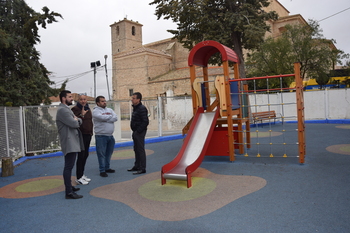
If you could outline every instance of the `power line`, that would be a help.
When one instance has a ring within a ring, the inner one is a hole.
[[[68,77],[68,79],[72,77],[74,77],[80,75],[86,74],[91,72],[93,71],[87,71],[82,73],[69,75],[58,77],[54,77],[56,76],[51,77],[51,79],[67,79]]]
[[[75,80],[88,74],[94,71],[93,70],[87,71],[82,73],[71,75],[64,76],[58,77],[52,77],[55,79],[65,79],[60,81],[55,82],[54,86],[55,85],[58,85],[64,83],[67,79],[68,81],[69,82]],[[102,67],[100,67],[96,70],[102,70]]]
[[[350,7],[347,8],[334,14],[322,19],[316,22],[320,22],[327,19],[339,14],[350,9]]]

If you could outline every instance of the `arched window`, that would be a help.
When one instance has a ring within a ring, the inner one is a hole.
[[[132,35],[135,36],[135,26],[132,26]]]

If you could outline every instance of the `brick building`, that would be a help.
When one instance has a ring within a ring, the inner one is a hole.
[[[145,98],[154,98],[158,96],[176,96],[189,94],[191,93],[189,77],[190,76],[187,62],[189,50],[184,48],[176,39],[167,39],[144,45],[142,43],[142,24],[124,18],[124,19],[111,25],[111,29],[113,66],[113,75],[112,79],[113,91],[113,100],[123,100],[128,99],[132,92],[138,91],[142,93]],[[271,0],[271,5],[264,11],[275,11],[279,14],[279,19],[275,21],[267,21],[271,28],[271,32],[266,32],[266,37],[270,36],[275,37],[279,35],[283,31],[286,24],[308,24],[301,15],[289,15],[289,11],[281,4],[276,0]],[[214,77],[218,75],[222,75],[222,68],[213,66],[209,68],[209,74]],[[201,77],[202,69],[198,69],[197,77]]]

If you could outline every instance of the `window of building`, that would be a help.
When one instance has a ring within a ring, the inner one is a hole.
[[[132,26],[132,34],[134,37],[136,33],[135,32],[135,26]]]
[[[286,31],[286,28],[284,27],[280,27],[279,29],[278,27],[279,33],[282,33]]]
[[[134,93],[133,89],[129,89],[129,96],[132,96],[133,92]]]
[[[118,37],[119,35],[119,26],[116,27],[116,33]]]

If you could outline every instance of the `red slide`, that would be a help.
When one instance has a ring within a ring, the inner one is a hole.
[[[214,112],[204,112],[204,108],[200,107],[197,111],[183,144],[179,152],[175,158],[169,163],[163,166],[161,173],[162,185],[166,184],[166,179],[181,180],[187,180],[187,186],[188,188],[192,186],[191,181],[191,175],[200,165],[203,159],[213,133],[219,113],[219,108]]]

